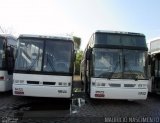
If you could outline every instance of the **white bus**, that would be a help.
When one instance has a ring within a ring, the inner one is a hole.
[[[6,34],[0,34],[0,92],[3,92],[8,91],[12,89],[13,76],[13,72],[15,59],[16,45],[17,45],[16,42],[16,38],[10,35]]]
[[[44,97],[63,98],[71,98],[72,82],[73,77],[74,57],[74,46],[72,38],[64,37],[59,37],[31,35],[20,35],[18,39],[18,51],[16,59],[14,72],[13,77],[14,81],[13,86],[13,95],[24,96]]]
[[[150,41],[150,53],[149,51],[150,55],[149,53],[150,58],[150,62],[149,67],[150,65],[149,69],[150,67],[150,77],[149,88],[149,92],[153,92],[159,94],[160,94],[160,38],[156,38]]]
[[[85,87],[85,91],[89,94],[90,98],[105,99],[117,99],[138,100],[146,100],[148,93],[148,86],[147,88],[148,83],[147,64],[146,65],[147,51],[148,49],[146,43],[145,37],[143,34],[126,32],[110,31],[96,31],[91,37],[89,42],[85,50],[84,57],[82,61],[81,67],[81,75],[84,82]]]

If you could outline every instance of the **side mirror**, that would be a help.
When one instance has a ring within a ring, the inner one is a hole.
[[[148,61],[148,65],[151,65],[151,55],[148,55],[148,59],[147,57]]]
[[[86,52],[86,59],[89,60],[91,59],[91,54],[92,52],[90,47]]]

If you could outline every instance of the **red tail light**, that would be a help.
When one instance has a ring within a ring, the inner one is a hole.
[[[4,80],[4,76],[0,76],[0,80]]]

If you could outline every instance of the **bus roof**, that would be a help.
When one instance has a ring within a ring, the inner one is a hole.
[[[158,37],[156,38],[155,38],[151,41],[150,42],[150,53],[152,54],[156,54],[160,53],[160,46],[159,48],[160,44],[160,38]]]
[[[146,36],[142,33],[138,33],[130,32],[121,31],[117,31],[105,30],[98,30],[94,32],[97,33],[107,33],[114,34],[118,34],[131,35],[142,36]]]
[[[22,34],[18,37],[20,38],[24,38],[22,37],[29,38],[38,38],[51,39],[58,39],[65,40],[69,40],[73,41],[73,38],[68,36],[69,37],[65,36],[53,36],[39,35],[26,34]]]
[[[155,42],[156,41],[160,40],[160,37],[155,37],[157,38],[154,38],[148,41],[151,43]]]
[[[16,40],[16,39],[13,35],[9,34],[0,34],[0,37],[7,38],[12,38]]]

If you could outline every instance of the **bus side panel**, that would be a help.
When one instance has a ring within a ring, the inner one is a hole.
[[[12,75],[8,75],[8,72],[6,71],[0,71],[0,77],[4,78],[0,80],[0,92],[3,92],[8,91],[12,89],[12,81],[13,83]]]

